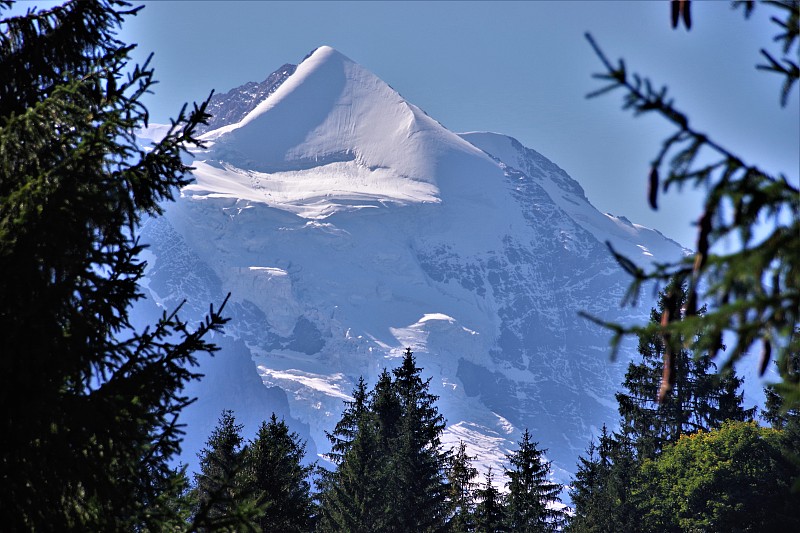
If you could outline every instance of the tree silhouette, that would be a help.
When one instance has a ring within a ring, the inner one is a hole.
[[[212,307],[207,318],[193,329],[174,313],[165,313],[155,325],[138,331],[129,322],[130,305],[141,297],[138,286],[146,264],[137,258],[143,247],[134,234],[142,217],[161,213],[160,203],[171,200],[177,188],[189,183],[188,166],[180,159],[188,144],[197,144],[196,127],[207,117],[203,103],[187,114],[184,106],[164,139],[146,151],[136,144],[135,131],[147,123],[148,114],[139,99],[154,85],[152,68],[128,64],[132,47],[116,39],[115,32],[126,17],[139,11],[125,2],[113,0],[74,0],[58,7],[0,21],[0,321],[0,402],[4,412],[0,445],[0,521],[7,530],[103,531],[187,527],[177,507],[165,501],[165,495],[178,493],[180,482],[170,465],[182,439],[176,416],[192,400],[181,393],[186,382],[199,376],[191,370],[198,350],[213,351],[216,347],[203,340],[207,332],[219,329],[226,320]]]

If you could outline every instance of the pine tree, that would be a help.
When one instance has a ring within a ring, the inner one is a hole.
[[[175,419],[190,400],[181,393],[186,382],[197,377],[191,370],[195,351],[215,349],[202,338],[225,322],[216,310],[193,331],[173,313],[141,332],[129,323],[129,306],[141,296],[138,285],[146,265],[137,258],[143,247],[134,236],[141,217],[158,214],[161,203],[172,199],[176,190],[190,181],[181,156],[194,139],[197,126],[206,118],[204,103],[188,115],[181,112],[166,137],[149,151],[136,146],[135,131],[147,123],[147,112],[139,100],[153,85],[153,69],[129,65],[130,47],[114,37],[125,17],[138,11],[125,2],[75,0],[54,8],[0,21],[0,352],[0,403],[4,411],[0,435],[0,521],[7,530],[79,531],[156,530],[182,519],[165,497],[177,487],[170,461],[179,450],[181,435]],[[0,10],[11,4],[0,1]]]
[[[331,443],[331,450],[328,454],[331,461],[335,464],[340,465],[344,456],[351,447],[359,432],[359,425],[365,415],[369,412],[367,385],[361,376],[353,392],[353,400],[345,402],[345,408],[341,418],[332,432],[326,432],[326,437]]]
[[[591,442],[586,457],[580,457],[577,471],[569,493],[573,503],[573,514],[569,517],[567,531],[581,533],[614,531],[619,533],[634,532],[638,530],[638,521],[639,511],[631,498],[631,487],[637,468],[634,460],[632,446],[626,445],[625,437],[615,438],[604,425],[597,443]]]
[[[506,527],[511,531],[526,533],[556,531],[560,527],[565,515],[563,510],[555,508],[554,505],[561,503],[559,495],[562,488],[559,484],[550,481],[550,463],[544,460],[545,450],[539,450],[537,442],[532,442],[530,432],[526,429],[516,451],[506,456],[509,464],[504,473],[509,480],[506,485],[509,491],[506,498]]]
[[[243,528],[255,529],[256,508],[252,490],[245,485],[245,447],[241,433],[243,426],[236,423],[235,417],[232,411],[224,410],[221,415],[205,446],[198,455],[200,470],[195,476],[194,496],[196,503],[194,521],[200,531],[236,531]]]
[[[607,455],[600,451],[592,439],[585,455],[578,458],[577,470],[569,491],[573,506],[573,513],[569,520],[567,531],[578,533],[598,533],[608,530],[600,519],[614,511],[607,503],[608,490],[607,483],[610,476],[611,465]],[[600,439],[602,443],[607,434],[607,430],[604,424]]]
[[[413,354],[409,348],[405,353],[402,364],[393,371],[395,378],[393,385],[401,408],[398,433],[391,459],[395,481],[393,497],[397,531],[412,532],[436,531],[444,527],[447,515],[447,486],[445,475],[448,455],[443,449],[440,438],[445,427],[444,417],[438,412],[435,403],[438,397],[429,393],[430,378],[424,381],[420,378],[421,370],[416,364]]]
[[[780,440],[783,444],[785,456],[800,470],[800,400],[795,393],[800,382],[800,351],[789,354],[784,361],[786,368],[781,372],[785,380],[781,383],[768,385],[764,390],[766,400],[762,416],[773,428],[781,430]],[[793,483],[794,491],[800,491],[800,476]]]
[[[484,485],[476,490],[476,498],[478,502],[476,506],[475,517],[475,533],[501,533],[505,531],[504,524],[505,513],[503,496],[493,483],[493,477],[491,468],[490,466],[485,475]]]
[[[765,387],[765,407],[761,415],[773,428],[792,431],[800,434],[800,399],[794,398],[790,395],[791,389],[800,383],[800,351],[789,354],[785,361],[786,368],[782,369],[781,373],[788,384],[771,384]],[[777,391],[781,388],[786,389],[783,395]]]
[[[447,478],[449,486],[448,493],[452,516],[449,522],[449,530],[455,532],[470,532],[475,530],[475,490],[478,484],[473,481],[477,476],[478,472],[471,463],[473,457],[467,454],[465,442],[461,441],[456,452],[451,455],[447,472]]]
[[[681,347],[687,344],[684,338],[676,337],[665,340],[661,335],[644,332],[639,337],[640,364],[630,363],[623,384],[625,392],[616,393],[623,430],[634,441],[639,458],[651,458],[656,456],[666,444],[677,441],[682,434],[717,428],[726,420],[744,420],[752,417],[755,409],[742,409],[743,394],[740,390],[742,380],[735,375],[733,368],[719,374],[708,353],[696,356]],[[660,323],[669,315],[674,321],[683,319],[687,302],[686,286],[674,279],[660,294],[657,309],[651,309],[651,323]],[[674,381],[667,394],[658,399],[665,384],[664,360],[671,369],[669,374]]]
[[[321,517],[318,531],[380,531],[386,529],[386,509],[392,505],[385,496],[390,473],[386,467],[385,457],[379,454],[380,445],[377,418],[370,408],[366,385],[362,377],[353,393],[353,401],[347,402],[342,418],[328,437],[332,444],[332,450],[329,456],[337,467],[334,472],[324,472],[321,481]]]
[[[304,466],[305,446],[295,432],[291,432],[284,420],[278,421],[274,412],[268,422],[263,422],[254,440],[250,442],[243,453],[246,466],[246,474],[244,484],[257,500],[258,514],[257,522],[261,531],[301,532],[311,530],[314,509],[309,478],[314,466]]]

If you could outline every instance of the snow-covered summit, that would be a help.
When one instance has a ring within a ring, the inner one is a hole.
[[[227,331],[254,360],[253,369],[264,384],[283,390],[291,416],[303,422],[320,452],[326,451],[325,433],[337,422],[345,398],[362,374],[370,384],[384,367],[393,367],[407,346],[413,348],[448,421],[447,443],[466,437],[482,449],[482,464],[497,464],[525,427],[531,429],[560,469],[570,470],[593,432],[615,416],[613,394],[622,379],[622,367],[607,362],[608,333],[578,316],[580,310],[621,322],[646,315],[647,309],[619,309],[628,279],[607,251],[606,240],[638,261],[666,260],[682,253],[681,247],[655,232],[594,209],[578,182],[540,154],[505,135],[475,132],[457,135],[436,122],[368,70],[330,47],[322,46],[266,90],[258,102],[244,97],[256,92],[237,87],[220,106],[237,107],[229,122],[205,134],[209,149],[195,152],[196,182],[182,189],[181,199],[143,227],[143,240],[148,243],[147,289],[152,301],[170,309],[187,298],[183,313],[201,315],[209,302],[220,302],[230,290]],[[212,391],[225,381],[233,392],[240,375],[215,366]]]
[[[331,47],[321,46],[311,53],[280,86],[241,120],[204,134],[204,138],[214,144],[196,170],[197,183],[188,189],[194,194],[208,194],[249,199],[300,213],[309,218],[319,218],[363,200],[372,205],[381,202],[411,203],[440,201],[440,180],[447,178],[440,165],[476,164],[485,166],[493,164],[486,155],[427,116],[376,76]]]

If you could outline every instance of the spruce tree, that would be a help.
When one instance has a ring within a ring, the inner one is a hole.
[[[332,472],[323,472],[321,482],[321,513],[319,529],[323,531],[387,531],[410,532],[439,531],[447,526],[449,507],[446,476],[449,455],[443,448],[440,437],[446,425],[435,404],[437,397],[428,392],[430,380],[422,380],[412,353],[408,348],[401,365],[391,373],[384,369],[372,391],[367,395],[364,381],[360,381],[338,424],[328,437],[332,445],[331,460],[338,467]]]
[[[249,443],[243,453],[246,470],[244,481],[247,491],[253,494],[258,506],[258,516],[256,520],[261,531],[301,532],[310,530],[314,514],[314,509],[309,478],[314,466],[304,466],[305,446],[295,432],[291,432],[283,419],[278,421],[274,412],[268,422],[263,422],[254,440]]]
[[[144,246],[136,240],[136,228],[142,217],[159,214],[161,203],[172,199],[178,187],[189,184],[188,168],[181,158],[187,144],[197,143],[195,129],[206,117],[204,103],[188,114],[181,112],[162,141],[145,151],[136,145],[135,132],[147,123],[147,112],[139,98],[153,87],[153,70],[146,64],[134,67],[128,62],[132,48],[114,37],[125,17],[137,13],[128,3],[112,0],[75,0],[53,8],[0,20],[0,345],[0,403],[4,411],[0,435],[0,521],[7,530],[72,531],[159,530],[182,519],[166,496],[177,489],[170,461],[178,451],[181,436],[176,417],[191,400],[180,393],[187,381],[198,377],[191,369],[196,351],[215,349],[202,338],[225,322],[215,310],[193,330],[172,312],[144,331],[133,328],[128,317],[131,304],[141,296],[138,285],[146,265],[138,257]]]
[[[786,367],[783,371],[784,381],[780,383],[767,385],[764,390],[766,400],[762,416],[773,428],[781,430],[780,439],[783,444],[784,452],[788,459],[800,469],[800,400],[795,393],[800,382],[800,351],[790,354],[784,361]],[[793,480],[793,490],[800,492],[800,476]]]
[[[467,454],[465,442],[461,441],[456,451],[451,455],[447,471],[447,478],[449,486],[448,493],[452,516],[449,522],[449,530],[453,532],[470,532],[475,530],[475,491],[478,485],[474,480],[479,473],[470,461],[475,458]]]
[[[475,516],[475,533],[501,533],[505,531],[504,522],[505,515],[504,508],[504,500],[503,496],[493,483],[492,470],[490,466],[486,473],[483,485],[475,491],[477,502]]]
[[[370,410],[375,416],[378,427],[379,453],[385,457],[389,458],[395,449],[400,429],[400,423],[403,411],[392,377],[388,370],[384,369],[380,374],[373,390],[370,394]]]
[[[568,520],[567,531],[577,533],[590,533],[612,531],[620,533],[637,531],[638,525],[632,519],[638,515],[638,511],[630,496],[632,480],[636,470],[632,449],[625,446],[625,437],[618,440],[610,433],[604,424],[597,445],[591,441],[585,457],[579,457],[578,468],[569,493],[573,504],[573,511]]]
[[[789,354],[784,363],[786,367],[781,372],[785,377],[787,384],[769,384],[764,388],[765,398],[765,405],[761,415],[773,428],[785,430],[800,434],[800,398],[795,398],[790,394],[792,390],[800,381],[800,351]],[[784,389],[784,394],[779,393],[779,389]]]
[[[506,456],[509,463],[505,470],[508,492],[506,499],[506,527],[511,531],[527,533],[557,531],[565,517],[564,511],[554,506],[561,503],[560,498],[561,485],[550,481],[550,463],[544,460],[545,450],[538,449],[538,444],[531,440],[530,432],[526,429],[515,451]]]
[[[666,339],[658,334],[643,332],[639,338],[640,364],[630,362],[623,385],[625,392],[617,393],[622,430],[628,434],[635,444],[638,456],[642,458],[654,458],[666,444],[676,442],[682,434],[717,428],[726,420],[745,420],[752,417],[754,409],[745,410],[742,406],[743,394],[740,390],[742,382],[730,368],[718,374],[708,353],[695,355],[682,347],[690,342],[680,336]],[[685,284],[673,279],[659,295],[658,307],[651,310],[651,323],[661,323],[668,315],[673,320],[680,320],[684,317],[688,296]],[[667,384],[664,378],[668,374],[674,381],[666,394],[659,393]],[[665,359],[670,370],[665,372]]]
[[[447,483],[445,477],[448,455],[442,448],[441,436],[445,426],[444,418],[438,411],[435,404],[438,397],[428,392],[430,381],[420,378],[421,370],[417,365],[409,347],[405,353],[401,366],[393,370],[395,379],[393,384],[401,409],[397,438],[391,458],[395,482],[392,495],[396,522],[393,526],[397,531],[412,532],[437,531],[444,527],[447,516]]]
[[[585,456],[579,456],[578,465],[569,493],[573,506],[573,512],[569,519],[567,531],[577,533],[599,533],[607,530],[599,519],[606,514],[610,514],[612,508],[606,506],[606,483],[610,473],[610,465],[607,458],[600,453],[593,439],[590,443]],[[603,425],[603,434],[606,434],[606,427]]]
[[[366,386],[362,377],[353,393],[353,401],[347,403],[342,418],[328,437],[332,444],[332,452],[328,455],[337,468],[332,472],[323,472],[321,483],[321,515],[318,531],[380,531],[386,528],[387,509],[392,505],[385,496],[389,473],[384,456],[379,453],[380,447],[377,416],[370,410]]]
[[[364,416],[369,412],[367,384],[361,376],[353,392],[353,401],[345,401],[345,408],[341,418],[332,432],[326,432],[326,436],[331,444],[331,450],[328,454],[329,459],[335,464],[339,465],[359,433],[359,424]]]
[[[205,446],[198,455],[200,470],[195,476],[194,498],[196,502],[194,521],[200,531],[233,531],[255,528],[256,509],[252,491],[247,485],[245,478],[245,447],[241,433],[243,426],[236,423],[235,417],[232,411],[224,409]]]
[[[640,502],[634,490],[638,481],[639,463],[636,456],[635,444],[626,433],[615,433],[605,441],[607,451],[611,464],[610,478],[607,487],[608,497],[615,507],[614,513],[609,517],[612,521],[612,530],[622,533],[637,533],[639,529],[639,522],[641,511]]]

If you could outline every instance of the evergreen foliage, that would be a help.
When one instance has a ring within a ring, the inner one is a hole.
[[[612,458],[615,443],[604,424],[597,446],[592,439],[585,457],[579,457],[578,468],[569,492],[574,508],[574,513],[570,518],[567,530],[571,532],[590,533],[600,533],[610,531],[624,531],[617,518],[621,501],[615,483],[615,465]]]
[[[440,438],[446,424],[435,404],[437,397],[428,392],[430,380],[422,380],[412,352],[408,348],[401,365],[391,373],[384,369],[373,390],[367,394],[365,382],[361,379],[353,394],[353,401],[347,403],[342,418],[328,437],[332,445],[330,458],[337,468],[334,472],[323,472],[321,482],[321,515],[319,529],[323,531],[390,531],[409,532],[438,531],[445,528],[449,510],[446,474],[448,455],[443,449]]]
[[[743,394],[740,390],[742,382],[730,368],[720,374],[706,352],[695,356],[685,349],[677,349],[668,354],[663,336],[649,332],[640,332],[639,349],[642,359],[640,363],[630,363],[623,384],[625,392],[616,393],[622,429],[634,442],[639,458],[656,456],[666,444],[676,441],[684,434],[717,428],[726,420],[743,420],[752,418],[755,409],[742,409]],[[658,308],[651,310],[651,323],[659,325],[669,313],[676,320],[683,320],[687,297],[686,287],[680,282],[673,279],[659,295]],[[665,382],[665,358],[674,382],[668,394],[659,399],[659,391]],[[680,346],[688,344],[687,339],[683,337],[669,340]]]
[[[497,488],[493,485],[494,480],[491,467],[486,471],[483,485],[475,491],[475,497],[477,503],[475,513],[475,533],[502,533],[506,531],[504,524],[504,497]]]
[[[610,435],[604,426],[597,446],[591,443],[587,456],[579,459],[578,469],[570,493],[575,508],[566,530],[574,532],[750,531],[791,530],[800,514],[800,508],[790,504],[789,483],[800,470],[792,460],[792,444],[797,444],[788,428],[791,412],[781,408],[782,396],[774,395],[765,416],[782,431],[764,432],[750,421],[755,409],[742,409],[741,382],[731,369],[723,376],[710,372],[715,369],[707,354],[695,356],[684,350],[673,352],[670,356],[675,385],[660,404],[656,400],[659,382],[664,380],[662,339],[659,335],[640,334],[641,364],[630,363],[624,384],[625,392],[617,394],[621,419],[619,432]],[[651,320],[660,322],[669,309],[681,313],[686,304],[686,291],[679,282],[672,281],[660,295],[659,308],[652,311]],[[771,520],[759,511],[761,507],[771,507]],[[761,470],[773,477],[768,483],[761,478]],[[761,503],[764,498],[772,499],[768,506]]]
[[[722,348],[723,334],[734,343],[725,365],[730,367],[758,342],[761,346],[760,373],[764,372],[775,351],[785,387],[779,391],[797,401],[800,397],[800,383],[790,381],[785,371],[787,358],[800,350],[800,336],[796,333],[800,319],[800,214],[800,191],[783,175],[770,175],[745,158],[735,154],[692,125],[688,116],[676,108],[665,87],[658,88],[649,79],[629,71],[621,59],[616,66],[611,63],[591,36],[586,35],[606,71],[595,76],[609,83],[588,96],[594,97],[619,88],[624,92],[624,107],[637,114],[654,113],[665,119],[676,130],[663,143],[652,163],[649,175],[649,203],[655,210],[659,192],[672,187],[706,187],[704,211],[699,220],[695,255],[671,263],[657,264],[649,273],[611,249],[619,263],[634,278],[623,304],[634,300],[643,285],[653,280],[662,284],[676,278],[688,286],[683,320],[675,314],[667,314],[661,322],[629,327],[593,319],[613,330],[612,345],[615,351],[624,335],[659,335],[664,342],[665,379],[660,398],[677,381],[667,360],[682,348],[678,338],[693,339],[691,346],[696,355],[707,353],[713,358]],[[782,46],[778,54],[760,50],[766,61],[757,68],[783,77],[781,101],[785,106],[791,89],[800,78],[800,54],[799,37],[800,3],[796,0],[778,0],[763,2],[777,13],[771,19],[778,26],[775,41]],[[702,316],[696,313],[699,300],[708,302],[710,310]],[[749,17],[755,2],[737,2]],[[681,2],[685,18],[689,12],[689,2]],[[726,241],[739,244],[733,252],[725,245]]]
[[[635,451],[636,443],[626,434],[614,433],[601,443],[610,461],[610,468],[608,484],[604,487],[607,493],[604,497],[609,499],[615,507],[613,515],[607,518],[613,526],[612,530],[622,533],[639,533],[639,517],[641,512],[637,495],[633,489],[636,485],[639,465]]]
[[[447,472],[447,478],[449,486],[448,493],[452,516],[449,522],[449,530],[453,532],[465,533],[475,531],[475,492],[478,484],[473,480],[478,477],[478,472],[471,463],[474,458],[467,454],[465,442],[461,441],[455,453],[451,455]]]
[[[226,409],[221,415],[204,448],[198,455],[200,470],[195,476],[194,498],[196,502],[194,519],[200,531],[237,531],[241,529],[256,531],[255,517],[257,512],[253,492],[247,485],[245,477],[245,447],[241,433],[243,426],[236,423],[235,417],[232,411]]]
[[[134,235],[141,218],[160,213],[160,203],[172,199],[176,188],[189,183],[188,167],[180,160],[187,144],[197,144],[196,127],[207,117],[204,104],[179,114],[165,138],[146,152],[135,144],[135,131],[147,123],[147,111],[139,101],[155,81],[147,63],[132,68],[128,61],[132,48],[114,37],[125,17],[137,13],[127,2],[112,0],[74,0],[58,7],[0,21],[0,313],[0,404],[3,408],[0,450],[0,521],[7,530],[70,531],[160,530],[183,522],[185,510],[171,499],[183,491],[182,477],[168,466],[179,449],[181,434],[176,417],[191,400],[180,393],[187,381],[199,377],[192,370],[196,350],[214,351],[215,347],[202,339],[225,322],[212,307],[208,317],[193,330],[174,313],[165,315],[150,328],[138,331],[129,322],[129,306],[141,296],[138,287],[145,265],[137,258],[143,248]]]
[[[386,483],[389,478],[386,463],[378,453],[377,429],[373,416],[370,414],[363,417],[359,422],[356,436],[334,472],[325,472],[320,485],[322,492],[319,531],[379,531],[386,530],[389,522],[390,496]]]
[[[256,521],[261,531],[301,532],[311,530],[315,511],[312,498],[309,478],[314,466],[304,466],[305,446],[295,432],[291,432],[284,420],[278,421],[274,412],[268,422],[263,422],[255,438],[244,450],[245,478],[244,482],[248,492],[255,496],[258,507],[258,516]]]
[[[769,384],[764,390],[766,400],[762,416],[773,428],[800,433],[800,400],[793,400],[777,392],[784,384]],[[790,387],[800,382],[800,351],[791,354],[786,360],[786,367],[783,372]]]
[[[413,354],[408,347],[400,367],[394,369],[394,387],[401,409],[396,446],[391,458],[395,483],[393,501],[397,531],[412,532],[437,531],[444,527],[448,512],[447,485],[445,477],[448,455],[443,449],[440,438],[445,427],[444,417],[438,411],[435,404],[438,397],[429,393],[430,378],[423,381],[420,376],[422,370],[416,364]]]
[[[516,451],[506,456],[509,465],[506,470],[508,493],[506,497],[506,526],[510,531],[526,533],[557,531],[565,518],[565,512],[553,506],[562,503],[559,496],[562,486],[549,480],[551,464],[543,459],[546,450],[537,449],[538,444],[532,441],[530,432],[526,429]]]
[[[378,453],[385,458],[390,457],[394,452],[400,432],[400,423],[403,413],[403,409],[395,389],[392,376],[385,368],[379,376],[376,384],[370,396],[370,409],[376,418],[378,445]]]
[[[331,433],[326,432],[326,436],[331,443],[331,450],[328,454],[329,459],[339,466],[343,461],[345,455],[351,448],[354,442],[360,433],[360,425],[364,417],[369,413],[368,394],[365,380],[361,376],[357,385],[353,392],[353,401],[345,401],[345,408],[341,418]]]
[[[388,478],[385,463],[380,454],[379,429],[376,415],[371,409],[370,398],[364,381],[361,377],[353,394],[353,400],[347,402],[341,419],[332,432],[326,435],[332,446],[328,457],[337,467],[334,472],[321,471],[319,483],[321,496],[319,531],[379,531],[386,528],[388,502],[385,496],[385,482]]]
[[[762,416],[773,428],[782,430],[781,435],[781,441],[783,445],[784,455],[800,470],[800,400],[789,394],[780,394],[778,390],[791,391],[800,381],[800,352],[794,352],[784,361],[787,366],[784,372],[784,383],[770,384],[764,390],[766,401]],[[800,493],[800,475],[794,479],[793,490]]]

